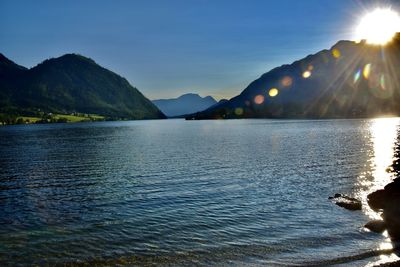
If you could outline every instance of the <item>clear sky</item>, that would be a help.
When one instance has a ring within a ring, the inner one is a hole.
[[[60,56],[66,53],[78,53],[91,58],[101,65],[123,76],[150,99],[175,97],[188,92],[198,93],[203,96],[211,95],[217,98],[229,98],[238,94],[252,81],[272,68],[283,64],[290,63],[307,55],[329,47],[341,39],[352,39],[355,25],[365,11],[376,6],[390,6],[398,8],[400,1],[381,0],[373,1],[349,0],[244,0],[240,1],[228,0],[160,0],[126,1],[122,0],[108,1],[94,0],[76,1],[34,1],[0,0],[0,52],[17,63],[31,68],[47,58]]]

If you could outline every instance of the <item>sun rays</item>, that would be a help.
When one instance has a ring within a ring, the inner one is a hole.
[[[384,45],[389,42],[390,42],[397,32],[400,32],[400,18],[399,14],[395,11],[389,8],[377,8],[365,14],[361,19],[355,31],[355,40],[360,41],[364,39],[370,44],[380,45]]]
[[[320,89],[318,94],[305,109],[303,113],[314,112],[319,106],[317,117],[325,117],[328,113],[331,107],[348,109],[350,113],[354,112],[359,107],[352,107],[352,103],[361,95],[370,95],[377,99],[385,99],[390,102],[395,88],[399,88],[398,79],[398,71],[393,67],[395,58],[391,46],[391,42],[396,33],[400,31],[400,18],[397,12],[388,8],[378,8],[366,13],[357,27],[356,37],[364,40],[357,42],[347,42],[339,43],[332,48],[325,54],[328,64],[334,64],[335,70],[325,77],[319,71],[324,68],[323,64],[315,62],[311,62],[301,69],[299,75],[285,76],[280,78],[280,82],[267,85],[265,89],[262,89],[263,94],[256,95],[252,102],[258,105],[268,105],[267,99],[278,97],[278,92],[290,93],[291,90],[297,90],[292,85],[293,82],[303,80],[303,83],[309,80],[322,79],[329,79],[328,85]],[[325,102],[325,107],[321,109],[321,101]],[[329,94],[329,92],[334,89],[337,93],[333,94]]]
[[[398,105],[399,93],[395,90],[400,88],[400,82],[398,68],[400,61],[398,50],[400,38],[400,19],[398,11],[389,6],[368,6],[360,3],[356,12],[349,12],[349,17],[354,19],[344,27],[338,27],[334,30],[346,40],[338,42],[332,47],[307,56],[290,64],[280,66],[266,73],[252,83],[238,96],[232,99],[229,105],[221,105],[216,112],[203,115],[218,118],[246,118],[250,117],[283,118],[291,117],[302,118],[328,118],[392,116],[400,112]]]

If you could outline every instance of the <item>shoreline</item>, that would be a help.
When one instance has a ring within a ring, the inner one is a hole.
[[[396,177],[392,182],[388,184],[383,188],[369,194],[367,200],[368,204],[373,210],[377,212],[381,212],[382,221],[376,221],[382,225],[387,232],[392,242],[393,248],[393,252],[400,258],[400,205],[399,207],[400,199],[400,178],[397,174]],[[400,260],[396,260],[396,261],[379,264],[373,266],[387,267],[400,266]],[[394,167],[399,166],[393,163]],[[398,160],[394,162],[398,162]]]

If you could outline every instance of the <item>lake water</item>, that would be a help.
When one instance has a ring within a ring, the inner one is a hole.
[[[400,120],[396,118],[368,120],[321,120],[317,121],[263,120],[195,121],[173,120],[34,125],[0,127],[0,266],[69,264],[108,265],[315,265],[341,264],[359,266],[398,258],[394,255],[380,255],[374,251],[390,247],[387,237],[365,231],[362,226],[377,215],[366,207],[361,211],[348,211],[331,203],[327,198],[338,192],[351,194],[365,200],[367,193],[388,183],[394,177],[385,170],[392,163],[394,146],[397,142]]]

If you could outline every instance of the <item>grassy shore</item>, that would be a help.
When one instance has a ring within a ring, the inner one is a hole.
[[[93,121],[100,121],[105,120],[105,117],[103,116],[93,114],[85,115],[66,115],[58,114],[53,116],[57,119],[66,119],[68,123],[69,122],[76,122]]]
[[[41,116],[20,116],[16,115],[12,116],[5,114],[0,114],[0,125],[28,124],[47,123],[72,123],[81,122],[100,121],[104,121],[106,118],[103,116],[95,114],[46,114]]]

